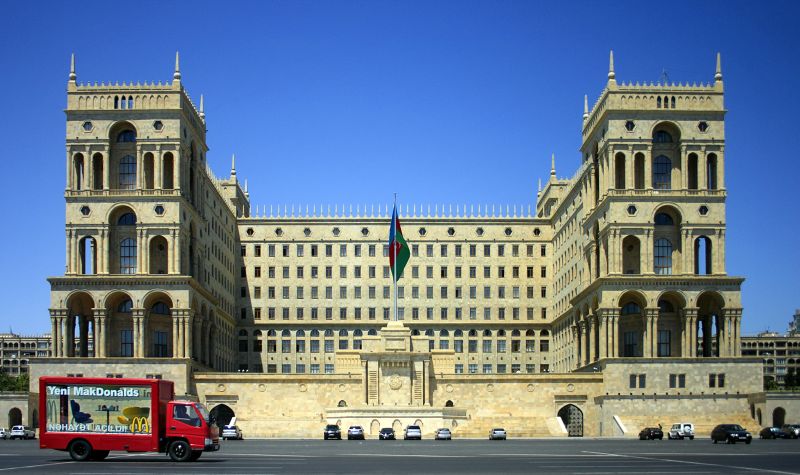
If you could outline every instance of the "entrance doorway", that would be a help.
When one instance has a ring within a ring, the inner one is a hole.
[[[560,409],[557,416],[562,420],[567,430],[570,437],[583,437],[583,412],[577,407],[575,405],[569,404]]]
[[[222,404],[215,407],[210,411],[210,415],[212,420],[216,421],[216,424],[221,428],[224,426],[229,424],[231,420],[236,416],[234,412],[228,405]]]

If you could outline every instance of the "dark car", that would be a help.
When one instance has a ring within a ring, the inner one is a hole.
[[[332,439],[336,439],[341,440],[341,431],[338,425],[329,424],[324,428],[323,434],[324,440]]]
[[[662,430],[657,427],[649,427],[642,429],[639,434],[639,439],[642,440],[656,440],[654,439],[663,440],[664,435]]]
[[[781,428],[777,427],[766,427],[760,431],[759,436],[762,439],[790,438],[793,438],[793,436],[787,432],[784,432]]]
[[[800,425],[796,424],[785,424],[781,427],[781,431],[789,438],[796,438],[800,437]]]
[[[379,433],[379,440],[396,440],[395,431],[391,428],[382,428]]]
[[[711,439],[715,444],[720,441],[723,441],[730,444],[734,444],[738,441],[742,441],[749,445],[752,440],[752,435],[738,424],[720,424],[714,428],[711,434]]]

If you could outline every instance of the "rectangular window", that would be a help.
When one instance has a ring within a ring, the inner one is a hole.
[[[341,246],[340,244],[340,257],[346,257],[347,255],[347,248],[346,244],[342,244]]]
[[[298,353],[305,353],[305,341],[303,340],[296,340],[295,345],[295,352]]]
[[[302,266],[298,266],[296,270],[296,275],[298,279],[303,279],[304,277],[304,269]]]
[[[296,370],[295,372],[299,374],[305,373],[305,364],[297,364],[296,366]]]
[[[334,364],[330,364],[326,363],[324,367],[325,373],[326,374],[333,374],[334,372]]]
[[[634,357],[638,356],[638,332],[628,331],[630,332],[624,332],[623,339],[624,339],[623,356],[626,357]]]
[[[254,245],[254,256],[257,257],[261,257],[261,245]]]
[[[498,340],[497,343],[497,352],[500,353],[504,353],[506,352],[507,342],[504,340]]]
[[[268,246],[268,256],[271,257],[275,257],[275,245],[272,245],[272,244]],[[257,252],[260,256],[260,249],[257,249]],[[256,246],[259,248],[260,248],[260,246]]]
[[[482,345],[482,349],[483,353],[491,353],[492,351],[492,341],[490,340],[483,340]]]
[[[476,278],[477,272],[477,268],[474,266],[470,266],[469,269],[469,278],[474,279]]]
[[[390,266],[386,265],[388,266],[383,266],[383,278],[389,278],[391,274],[391,271]]]
[[[517,244],[513,245],[512,246],[512,257],[518,257],[519,255],[519,245],[515,245]]]
[[[167,332],[161,331],[154,331],[154,357],[166,357],[170,356],[168,347],[167,338]]]
[[[540,248],[540,255],[543,257],[547,256],[546,255],[546,245],[541,245]]]
[[[354,256],[357,257],[361,257],[362,253],[361,252],[361,245],[359,244],[355,244],[354,247]]]
[[[476,257],[477,252],[476,250],[477,246],[475,244],[471,244],[469,248],[469,256],[472,257]]]
[[[499,244],[501,245],[498,245],[498,255],[499,257],[503,257],[505,254],[504,255],[504,250],[505,246],[503,244]]]
[[[440,290],[440,294],[442,299],[447,299],[448,297],[448,290],[447,286],[441,286]]]
[[[376,255],[376,245],[372,244],[368,246],[368,256],[371,257],[375,257]]]
[[[304,245],[302,244],[297,244],[296,249],[297,257],[303,257],[304,255]]]
[[[289,257],[290,253],[288,244],[284,244],[283,246],[282,244],[282,257]]]
[[[317,363],[312,363],[310,366],[310,373],[313,374],[319,374],[320,369],[320,365]]]
[[[442,244],[440,247],[440,253],[441,257],[447,257],[447,246],[446,244]]]
[[[262,309],[259,307],[257,307],[253,309],[254,313],[254,320],[261,320],[262,316]]]
[[[543,352],[549,352],[549,340],[540,340],[540,351]]]
[[[426,256],[429,257],[433,257],[433,246],[432,244],[428,244],[427,246],[426,244]]]
[[[547,294],[547,288],[544,286],[543,285],[540,289],[540,293],[542,298],[546,298]]]
[[[344,299],[348,298],[347,297],[347,287],[345,286],[340,286],[339,298]]]
[[[484,266],[484,270],[483,275],[484,278],[491,278],[491,267],[489,266]]]
[[[325,257],[332,257],[333,255],[333,245],[329,244],[328,244],[326,245],[325,246]]]
[[[484,257],[490,257],[491,255],[491,245],[487,244],[485,244],[483,253]]]
[[[483,374],[491,374],[492,372],[492,365],[490,364],[483,364]]]
[[[502,374],[506,373],[507,369],[505,368],[507,368],[506,364],[498,364],[497,367],[497,372],[498,374]]]
[[[505,270],[504,266],[500,266],[499,268],[498,266],[498,278],[505,278]]]
[[[325,341],[324,339],[324,352],[327,353],[333,353],[334,351],[334,340],[330,340],[326,339]]]
[[[291,340],[281,340],[281,352],[285,354],[287,354],[291,352]]]
[[[463,364],[455,364],[455,373],[458,374],[462,374],[464,371]]]
[[[311,247],[311,256],[314,257],[318,257],[318,245],[314,244],[312,244]]]
[[[476,364],[470,364],[469,363],[468,368],[470,374],[476,374],[478,365]]]
[[[658,330],[658,357],[667,357],[671,356],[671,332],[668,330]]]
[[[455,247],[455,256],[457,257],[461,257],[462,255],[462,245],[460,244],[456,244]]]
[[[473,339],[469,340],[468,341],[468,352],[471,353],[475,353],[477,352],[478,344],[477,340],[471,340]]]
[[[361,266],[354,266],[354,278],[359,279],[361,278]]]
[[[412,278],[419,278],[419,266],[412,266]]]
[[[383,257],[388,257],[389,255],[389,248],[388,244],[384,244],[382,254],[383,252]]]
[[[376,266],[369,266],[368,269],[368,278],[372,279],[376,278]]]
[[[240,251],[241,251],[241,255],[242,257],[246,257],[247,254],[246,247],[245,245],[242,245]]]
[[[411,254],[412,252],[412,257],[418,257],[419,255],[419,247],[417,244],[413,244],[412,247]]]
[[[447,278],[448,271],[448,267],[446,266],[442,266],[440,270],[440,277],[443,278]]]
[[[319,344],[319,340],[311,340],[310,343],[310,352],[313,353],[319,353],[320,346]]]
[[[340,266],[340,278],[346,278],[347,276],[347,267],[345,266]]]
[[[547,270],[546,266],[541,266],[540,269],[540,277],[542,278],[546,278],[547,276]]]
[[[453,348],[454,348],[455,353],[463,353],[463,340],[454,340]]]
[[[445,307],[444,307],[440,309],[440,318],[443,320],[447,320],[448,316],[448,309]]]

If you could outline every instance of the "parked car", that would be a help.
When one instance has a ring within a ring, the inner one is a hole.
[[[0,439],[7,439],[8,437],[8,433],[5,428],[0,428]]]
[[[785,424],[781,427],[781,431],[785,433],[789,438],[796,438],[800,437],[800,424]]]
[[[642,440],[656,440],[654,439],[663,440],[663,432],[660,428],[656,427],[649,427],[642,429],[639,434],[639,439]]]
[[[35,439],[35,432],[27,426],[17,425],[12,427],[9,436],[10,439]]]
[[[405,428],[404,440],[408,440],[415,439],[420,440],[422,439],[421,428],[415,425],[410,425]]]
[[[671,427],[668,433],[668,439],[678,439],[682,440],[685,438],[694,439],[694,427],[692,423],[682,422],[684,423],[674,423]]]
[[[224,440],[231,440],[229,439],[242,440],[243,436],[241,429],[236,425],[226,425],[222,427],[221,435]]]
[[[341,432],[339,426],[334,424],[330,424],[325,427],[323,432],[323,436],[324,440],[332,439],[336,439],[341,440]]]
[[[794,437],[787,432],[785,432],[779,427],[766,427],[760,431],[759,436],[762,439],[791,438]]]
[[[391,428],[382,428],[379,433],[379,439],[382,440],[396,440],[395,431]]]
[[[436,430],[435,436],[435,440],[451,440],[452,438],[452,434],[450,430],[446,428],[441,428]]]
[[[715,444],[720,441],[724,441],[730,444],[734,444],[738,441],[743,441],[747,444],[750,444],[752,440],[752,435],[738,424],[721,424],[712,429],[711,438]]]
[[[489,440],[506,440],[507,438],[507,434],[504,428],[495,428],[493,429],[492,429],[489,436]]]
[[[357,439],[364,440],[365,437],[363,428],[360,426],[350,426],[348,429],[347,436],[348,440]]]

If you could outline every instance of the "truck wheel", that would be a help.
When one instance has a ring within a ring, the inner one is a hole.
[[[109,454],[109,450],[93,450],[90,455],[88,459],[95,461],[101,461],[105,459]]]
[[[168,452],[171,459],[176,462],[185,462],[190,460],[192,453],[191,448],[187,441],[180,440],[176,440],[169,445]]]
[[[87,460],[92,452],[91,445],[87,441],[82,439],[72,441],[68,449],[71,458],[75,461],[83,461]]]
[[[204,451],[199,450],[195,450],[194,452],[193,450],[190,459],[190,461],[194,461],[198,460],[201,456],[203,452]]]

